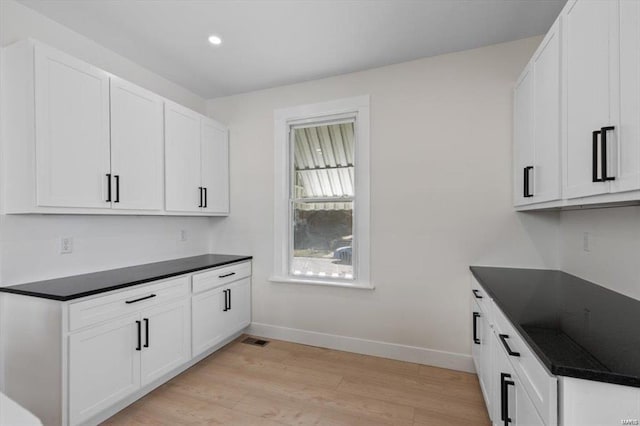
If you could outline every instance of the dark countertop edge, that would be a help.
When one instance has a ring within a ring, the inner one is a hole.
[[[150,276],[147,278],[94,290],[78,293],[71,296],[65,297],[41,293],[15,289],[11,287],[0,287],[0,293],[8,293],[60,301],[69,301],[93,295],[104,293],[111,291],[169,278],[187,274],[203,270],[215,268],[235,263],[238,263],[253,259],[253,256],[244,256],[237,259],[220,262],[210,265],[193,268],[189,268],[178,272],[154,276]],[[109,269],[101,272],[108,273]]]
[[[488,266],[469,266],[470,271],[483,288],[491,297],[496,303],[509,322],[513,325],[535,355],[552,375],[561,376],[627,386],[640,388],[640,377],[620,374],[606,371],[581,369],[572,367],[554,364],[544,353],[544,351],[533,341],[525,330],[521,328],[519,324],[511,318],[510,314],[504,309],[500,301],[477,274],[475,273],[474,268],[515,269],[524,269],[548,271],[563,272],[559,270],[549,269],[521,268],[498,267]]]

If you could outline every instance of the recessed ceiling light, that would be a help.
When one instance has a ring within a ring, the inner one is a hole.
[[[210,35],[208,39],[209,42],[214,45],[219,45],[222,43],[222,39],[218,36],[214,35]]]

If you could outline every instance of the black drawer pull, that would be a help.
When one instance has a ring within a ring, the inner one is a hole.
[[[515,386],[515,383],[511,380],[505,380],[512,377],[511,375],[506,373],[501,373],[501,420],[504,421],[504,425],[507,426],[513,420],[509,418],[508,387],[509,385]]]
[[[472,292],[474,295],[476,299],[482,299],[483,297],[483,296],[479,294],[479,290],[475,289],[473,289]]]
[[[509,356],[519,357],[521,353],[511,350],[506,340],[510,337],[509,336],[505,334],[499,334],[499,337],[503,345],[507,352]]]
[[[104,201],[108,202],[112,202],[111,195],[112,190],[111,185],[111,176],[113,176],[109,173],[106,174],[107,180],[107,199]]]
[[[140,351],[142,350],[141,343],[141,321],[137,320],[136,319],[137,329],[137,344],[136,351]]]
[[[144,347],[147,348],[149,347],[149,320],[148,318],[144,318],[145,326],[145,342]]]
[[[112,202],[116,203],[119,203],[120,201],[120,176],[118,175],[114,175],[116,189],[116,193],[115,200]]]
[[[602,171],[602,181],[611,181],[616,179],[612,176],[608,176],[607,151],[607,132],[615,130],[615,126],[608,126],[606,127],[602,127],[600,131],[601,137],[601,153],[602,151],[601,157],[602,167],[601,165]]]
[[[221,275],[220,274],[219,278],[224,278],[235,275],[236,273],[234,272],[232,272],[227,274]]]
[[[524,175],[523,177],[524,183],[523,197],[528,198],[535,196],[529,191],[530,187],[530,171],[533,170],[533,166],[528,166],[523,168],[525,169],[523,171]]]
[[[140,298],[124,302],[127,304],[130,304],[145,300],[156,297],[156,294],[153,294]]]
[[[476,312],[473,312],[473,340],[475,344],[481,344],[481,342],[477,335],[477,320],[480,316],[480,314]]]
[[[598,176],[598,136],[601,134],[600,130],[592,131],[592,182],[603,182]]]

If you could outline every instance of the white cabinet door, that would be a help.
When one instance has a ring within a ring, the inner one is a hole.
[[[137,390],[140,386],[140,351],[136,349],[138,345],[138,314],[106,323],[107,324],[74,334],[69,337],[69,414],[71,424],[77,424],[87,419]]]
[[[189,298],[176,302],[164,304],[148,310],[142,313],[142,337],[141,366],[141,385],[145,386],[176,368],[189,361],[191,348],[189,324],[190,320]]]
[[[37,203],[41,206],[92,208],[109,208],[106,191],[107,175],[110,171],[109,110],[109,78],[107,73],[56,50],[40,45],[35,45],[35,88]]]
[[[122,209],[155,210],[163,210],[164,185],[163,142],[163,100],[159,96],[113,76],[110,83],[111,101],[111,160],[112,190],[111,194],[112,208]]]
[[[615,180],[611,182],[613,192],[619,192],[640,189],[640,3],[636,0],[620,0],[619,22],[620,31],[620,125],[617,133],[618,141],[619,170]]]
[[[561,199],[560,148],[560,64],[561,60],[560,51],[560,19],[552,27],[546,36],[531,62],[531,70],[533,74],[533,103],[532,107],[533,129],[533,140],[535,161],[533,165],[533,174],[534,202],[543,202]]]
[[[182,212],[200,212],[202,203],[201,193],[200,134],[200,116],[193,111],[171,102],[165,101],[165,162],[166,210]]]
[[[226,293],[226,287],[219,287],[192,297],[192,355],[196,356],[219,343],[226,337],[226,332],[230,328],[231,320],[231,314],[227,308]]]
[[[214,213],[222,213],[224,214],[229,212],[229,155],[228,132],[227,128],[212,120],[203,118],[201,122],[201,156],[202,186],[204,187],[205,195],[204,206],[203,211]]]
[[[482,314],[480,309],[475,301],[473,301],[472,305],[472,356],[474,363],[475,368],[478,375],[479,380],[481,380],[482,366],[481,336],[481,320]]]
[[[615,126],[617,117],[616,96],[618,60],[616,45],[617,41],[616,13],[619,5],[617,0],[581,0],[568,4],[563,17],[565,62],[563,68],[566,152],[565,177],[565,198],[582,197],[609,192],[610,181],[594,182],[594,169],[596,174],[596,179],[602,179],[602,158],[600,144],[601,136],[598,132],[604,127]],[[614,153],[616,131],[607,133],[608,143],[608,175],[615,175],[612,159],[617,157]],[[595,163],[594,167],[594,137],[596,138]]]
[[[533,127],[533,76],[529,65],[521,76],[516,86],[514,94],[514,201],[515,206],[532,203],[535,190],[533,183],[535,170],[533,170],[534,160]]]
[[[493,398],[494,391],[491,378],[493,365],[492,364],[491,340],[492,336],[492,331],[486,314],[481,312],[481,315],[479,323],[480,351],[480,370],[479,379],[482,390],[484,394],[488,412],[490,417],[493,415]]]
[[[510,416],[516,419],[512,424],[515,426],[546,426],[538,413],[532,401],[529,397],[524,388],[517,375],[513,375],[513,380],[514,384],[512,387],[514,402],[510,407]]]
[[[494,387],[493,408],[493,415],[492,420],[494,425],[504,425],[506,419],[509,419],[508,424],[515,426],[544,426],[544,423],[538,413],[521,382],[511,365],[507,355],[502,347],[496,335],[492,333],[491,343],[494,356],[493,361],[494,363],[492,383]]]
[[[249,325],[251,318],[251,278],[246,278],[233,283],[228,288],[229,292],[228,296],[229,302],[229,312],[231,315],[229,326],[228,336],[239,331]]]

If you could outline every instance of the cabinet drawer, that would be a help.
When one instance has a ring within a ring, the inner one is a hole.
[[[471,279],[471,285],[472,297],[477,303],[481,310],[488,316],[490,312],[490,306],[491,298],[478,282],[472,274]]]
[[[69,304],[69,330],[71,331],[136,312],[142,309],[189,294],[188,276],[178,278],[140,287],[135,287],[107,295],[75,303]]]
[[[198,293],[215,288],[228,283],[247,277],[251,276],[251,262],[244,262],[239,264],[235,264],[218,268],[201,273],[193,275],[192,282],[192,287],[193,293]]]
[[[531,400],[537,409],[545,424],[550,425],[557,424],[557,379],[548,373],[546,369],[518,333],[515,328],[498,308],[494,306],[493,313],[495,332],[499,342],[500,350],[507,354],[509,360]],[[507,346],[512,353],[508,354]]]

